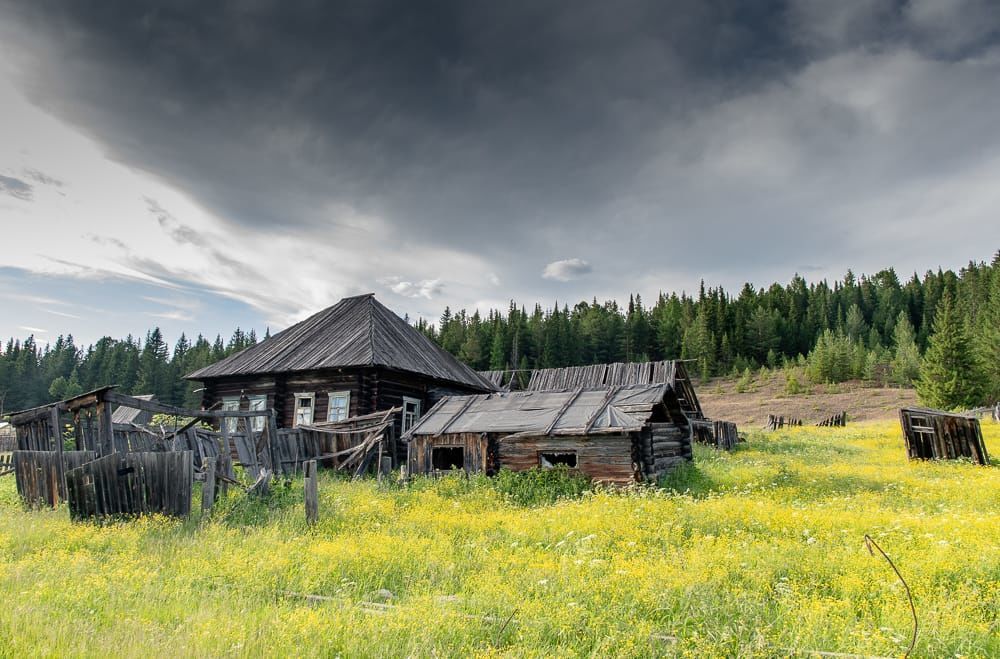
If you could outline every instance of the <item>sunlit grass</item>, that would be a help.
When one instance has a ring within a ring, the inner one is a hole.
[[[916,656],[999,656],[1000,647],[1000,469],[963,463],[908,463],[897,424],[885,423],[836,429],[804,428],[758,436],[730,455],[698,447],[694,468],[668,482],[669,489],[600,490],[547,505],[527,506],[484,479],[420,481],[403,488],[322,477],[320,524],[306,528],[299,481],[264,505],[233,494],[219,504],[211,520],[146,519],[102,526],[70,523],[66,510],[30,512],[18,505],[12,476],[0,480],[0,655],[128,655],[465,656],[470,654],[524,656],[776,656],[793,649],[899,655],[909,644],[911,621],[904,590],[888,565],[865,550],[863,534],[871,534],[895,561],[912,588],[921,624]],[[1000,425],[983,422],[991,455],[1000,457]],[[327,596],[331,600],[309,601],[290,592]]]

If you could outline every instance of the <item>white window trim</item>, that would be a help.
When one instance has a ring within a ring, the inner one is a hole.
[[[404,396],[402,398],[403,404],[403,408],[401,424],[401,432],[404,433],[415,425],[421,417],[422,409],[421,399]],[[415,413],[412,425],[407,426],[406,421],[406,407],[407,403],[412,403],[415,408]]]
[[[341,391],[328,392],[328,398],[327,421],[338,421],[343,419],[332,419],[331,416],[334,409],[333,400],[336,398],[342,397],[346,399],[346,415],[344,418],[350,418],[351,390],[343,390]]]
[[[294,393],[293,422],[293,427],[299,427],[299,401],[305,399],[311,400],[311,418],[307,425],[311,424],[315,422],[315,393],[313,392]]]
[[[225,396],[221,398],[221,411],[239,411],[241,406],[241,396]],[[225,424],[228,434],[236,433],[238,418],[225,418],[221,421]],[[235,403],[235,407],[231,406]]]
[[[263,410],[267,410],[267,395],[264,394],[247,395],[248,403],[248,410],[252,411],[256,410],[253,406],[254,402],[259,401],[263,401],[263,406],[257,409]],[[251,417],[251,427],[254,432],[262,432],[266,419],[264,416]]]

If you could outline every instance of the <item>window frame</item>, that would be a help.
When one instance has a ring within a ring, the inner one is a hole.
[[[256,394],[252,395],[247,395],[246,397],[248,401],[248,411],[266,410],[268,397],[267,394]],[[266,417],[260,416],[255,416],[250,419],[251,428],[253,432],[262,432],[266,421]],[[255,402],[261,402],[262,400],[263,404],[262,407],[255,409],[253,406]]]
[[[315,392],[301,392],[293,394],[294,398],[293,415],[293,428],[300,426],[299,420],[300,400],[310,400],[310,417],[309,421],[300,425],[312,425],[315,421]]]
[[[350,417],[351,391],[349,390],[336,391],[328,392],[328,399],[327,422],[342,421]],[[345,416],[341,419],[335,419],[331,418],[334,407],[333,402],[335,398],[340,398],[343,397],[346,403],[344,408]]]
[[[579,450],[564,450],[538,450],[537,455],[539,468],[544,470],[555,469],[560,465],[564,465],[569,469],[579,469]],[[573,465],[562,462],[551,462],[543,456],[573,456]]]
[[[403,396],[401,401],[403,401],[401,419],[401,435],[406,433],[409,429],[416,425],[421,417],[422,402],[419,398]],[[413,404],[414,408],[413,417],[411,423],[407,426],[407,403]]]
[[[241,411],[241,396],[237,395],[235,396],[224,396],[220,398],[221,404],[221,411]],[[236,432],[238,420],[237,418],[222,418],[220,425],[224,424],[227,433],[232,434]],[[230,406],[235,402],[235,407]]]

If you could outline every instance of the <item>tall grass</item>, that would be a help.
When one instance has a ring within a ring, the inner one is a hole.
[[[386,486],[322,476],[319,525],[306,527],[299,481],[265,501],[249,502],[236,493],[221,501],[209,520],[144,519],[103,525],[70,523],[66,510],[26,511],[19,506],[10,476],[0,480],[0,656],[68,655],[351,656],[780,656],[792,649],[899,655],[909,644],[910,614],[903,589],[886,562],[867,553],[862,537],[868,532],[891,556],[912,588],[921,623],[917,656],[1000,656],[1000,471],[964,463],[909,463],[896,424],[875,424],[836,429],[803,428],[753,437],[732,455],[698,447],[695,464],[665,482],[666,488],[637,487],[620,491],[568,485],[566,475],[432,480]],[[991,454],[1000,455],[1000,426],[984,425]],[[290,593],[321,595],[331,599],[311,600]]]

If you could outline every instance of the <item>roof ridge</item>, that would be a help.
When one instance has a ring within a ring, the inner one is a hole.
[[[375,356],[375,351],[374,330],[375,320],[374,316],[375,310],[374,297],[374,293],[367,294],[368,302],[368,307],[369,315],[368,319],[369,329],[368,336],[370,357],[369,358],[369,365],[374,365],[376,361]]]

